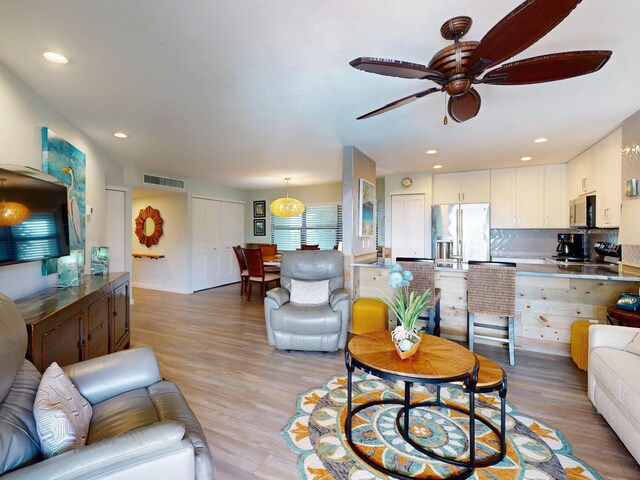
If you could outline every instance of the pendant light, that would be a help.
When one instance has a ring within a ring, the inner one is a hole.
[[[300,201],[293,198],[289,198],[288,193],[288,183],[291,178],[287,177],[285,179],[287,183],[286,190],[286,198],[278,198],[270,204],[270,210],[272,214],[281,217],[295,217],[300,215],[304,212],[305,208],[304,204]]]
[[[5,202],[4,193],[4,186],[5,178],[0,178],[0,188],[2,191],[2,201],[0,204],[0,226],[12,226],[23,222],[29,218],[30,212],[28,208],[22,204],[14,202]]]

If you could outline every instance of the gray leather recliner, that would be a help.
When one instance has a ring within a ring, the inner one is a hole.
[[[264,302],[265,319],[269,344],[279,349],[290,350],[333,351],[345,348],[350,314],[350,302],[348,293],[344,286],[344,262],[342,253],[335,250],[329,251],[299,251],[283,252],[281,263],[281,287],[269,290]],[[290,288],[292,279],[306,281],[329,280],[330,297],[328,303],[317,305],[301,305],[290,302]]]
[[[210,480],[214,478],[211,455],[201,426],[176,385],[162,380],[159,366],[151,348],[141,348],[126,350],[65,367],[64,371],[80,392],[92,405],[93,414],[86,446],[43,461],[33,413],[33,406],[41,376],[34,366],[24,358],[27,347],[27,332],[23,318],[13,301],[0,293],[0,474],[3,480],[101,479],[187,479]]]

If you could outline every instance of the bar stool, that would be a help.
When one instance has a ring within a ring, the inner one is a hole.
[[[515,306],[515,278],[516,264],[504,262],[469,261],[469,267],[467,281],[467,300],[468,340],[470,352],[474,347],[474,337],[505,343],[508,343],[510,365],[515,365],[515,332],[514,328]],[[508,317],[506,326],[475,322],[474,314],[490,315],[502,317]],[[475,327],[498,330],[507,332],[507,338],[484,335],[475,335],[474,331]]]
[[[496,453],[483,460],[476,462],[476,467],[481,468],[493,465],[502,461],[506,454],[506,406],[507,384],[507,375],[501,367],[492,361],[478,354],[474,354],[478,361],[478,367],[477,378],[474,384],[468,386],[473,394],[474,402],[478,394],[498,393],[500,400],[500,426],[499,430],[489,419],[484,423],[499,437],[500,443],[500,450]],[[436,390],[436,397],[435,404],[439,406],[442,405],[441,392],[441,385],[437,385]],[[455,387],[464,388],[464,384],[460,382],[456,382],[448,385]]]
[[[428,289],[432,291],[429,299],[428,316],[420,315],[419,320],[425,320],[427,323],[425,330],[432,335],[440,336],[440,307],[441,289],[435,287],[435,259],[423,258],[397,257],[395,262],[400,265],[406,270],[410,271],[414,278],[409,286],[409,290],[414,292],[419,295]]]

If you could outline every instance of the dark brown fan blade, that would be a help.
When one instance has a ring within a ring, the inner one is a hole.
[[[442,73],[432,70],[423,65],[402,61],[368,57],[362,57],[354,59],[350,63],[351,67],[371,73],[389,76],[413,79],[427,79],[439,82],[444,81],[445,77]]]
[[[448,104],[448,112],[452,119],[459,123],[461,123],[475,117],[479,112],[481,104],[481,98],[477,91],[473,87],[461,97],[450,97]]]
[[[486,83],[498,85],[519,85],[540,83],[561,80],[595,72],[602,68],[607,62],[612,54],[612,51],[578,51],[559,53],[534,57],[506,64],[490,72],[482,79],[482,83]]]
[[[436,92],[441,90],[436,87],[408,96],[390,103],[378,109],[361,116],[357,118],[357,120],[364,119],[377,115],[396,108],[405,105],[425,96]]]
[[[526,0],[494,26],[483,38],[478,46],[468,59],[471,76],[477,76],[488,68],[500,64],[515,55],[523,51],[543,37],[556,26],[574,9],[581,0]]]

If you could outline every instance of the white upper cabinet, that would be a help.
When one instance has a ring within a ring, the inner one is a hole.
[[[619,227],[622,196],[621,161],[622,135],[622,130],[618,129],[594,146],[598,172],[596,206],[596,226],[602,228],[615,228]]]
[[[433,204],[438,205],[442,204],[469,203],[488,203],[491,197],[490,180],[491,177],[489,169],[482,171],[475,171],[456,173],[437,174],[433,176]]]
[[[569,224],[568,211],[567,180],[567,164],[557,164],[544,166],[544,228],[568,228]]]
[[[460,191],[462,196],[461,203],[486,203],[490,202],[490,172],[488,169],[483,171],[478,171],[464,172],[460,174]]]
[[[545,214],[545,166],[491,170],[491,228],[547,228]],[[561,198],[562,206],[567,203],[566,198]],[[566,182],[563,176],[562,183]]]
[[[569,198],[573,199],[581,195],[590,194],[596,194],[596,226],[602,228],[615,228],[619,226],[622,195],[621,164],[622,130],[618,129],[569,162],[567,176],[567,183]]]
[[[516,189],[517,169],[513,168],[505,169],[491,170],[491,197],[490,218],[491,228],[517,228],[517,215],[516,204],[517,198]]]
[[[517,175],[516,186],[517,195],[516,208],[517,212],[516,221],[517,228],[539,228],[544,226],[544,166],[533,167],[517,168]]]
[[[581,195],[590,194],[596,191],[597,184],[596,180],[597,174],[597,151],[596,153],[595,145],[569,162],[568,173],[568,187],[570,199],[574,199]]]
[[[439,174],[433,175],[433,204],[437,205],[446,204],[455,204],[460,202],[460,173],[447,173],[445,174]]]

